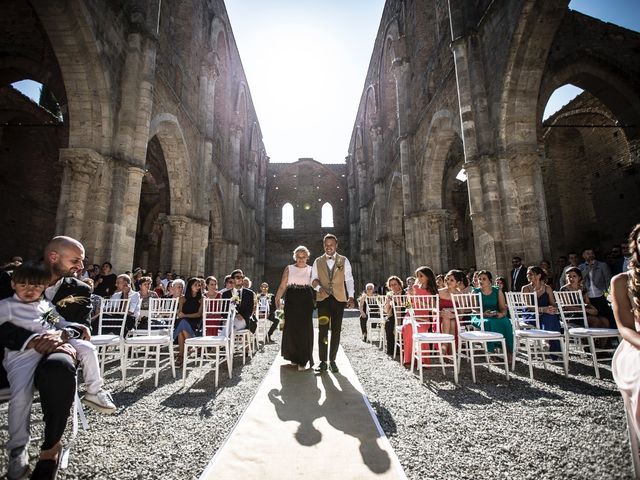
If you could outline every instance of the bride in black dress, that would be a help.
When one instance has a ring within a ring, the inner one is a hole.
[[[311,368],[313,364],[313,330],[312,315],[314,310],[311,282],[311,275],[312,267],[306,264],[310,254],[306,247],[298,246],[294,251],[293,256],[295,264],[287,266],[284,270],[281,282],[276,294],[275,304],[279,306],[284,293],[285,302],[284,307],[284,325],[281,350],[282,355],[285,359],[290,361],[301,371],[306,370],[307,362]]]

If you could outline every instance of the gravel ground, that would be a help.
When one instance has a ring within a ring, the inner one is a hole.
[[[458,386],[453,385],[452,371],[426,370],[424,383],[374,346],[360,341],[358,319],[345,319],[342,344],[408,477],[412,479],[441,478],[633,478],[621,399],[607,369],[601,369],[603,380],[596,380],[587,362],[571,361],[568,379],[555,367],[534,370],[535,380],[530,382],[526,365],[517,361],[515,372],[508,383],[498,369],[477,368],[478,384],[472,384],[469,368],[463,365]],[[222,371],[218,390],[213,389],[213,373],[190,372],[184,389],[181,380],[173,381],[168,370],[162,372],[158,389],[154,388],[152,374],[134,376],[121,385],[119,372],[113,371],[106,375],[107,387],[111,389],[119,409],[113,416],[107,416],[88,411],[90,430],[79,434],[67,469],[60,472],[59,479],[184,479],[197,478],[218,449],[249,402],[279,350],[279,344],[270,344],[244,366],[236,359],[232,380]],[[0,471],[6,470],[6,456],[1,456]],[[6,443],[7,435],[5,430],[0,433],[1,442]]]

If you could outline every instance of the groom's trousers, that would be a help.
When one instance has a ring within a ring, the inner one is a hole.
[[[319,357],[321,361],[327,361],[328,339],[328,334],[330,328],[331,330],[331,341],[329,351],[329,361],[335,361],[340,341],[341,329],[344,310],[346,302],[340,302],[332,295],[327,298],[317,303],[318,313],[318,327],[319,331],[318,342]]]

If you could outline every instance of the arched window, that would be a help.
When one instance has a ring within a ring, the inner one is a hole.
[[[282,208],[282,218],[281,229],[294,229],[294,209],[291,203],[285,203]]]
[[[333,213],[333,209],[330,203],[326,202],[322,207],[321,212],[321,228],[333,228],[334,226]]]

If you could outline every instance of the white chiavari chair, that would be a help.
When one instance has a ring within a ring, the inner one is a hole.
[[[186,384],[186,374],[189,369],[203,368],[206,366],[215,370],[215,386],[217,389],[219,376],[219,366],[226,361],[229,379],[232,375],[234,344],[234,336],[232,330],[233,319],[235,315],[235,305],[231,299],[212,298],[203,298],[203,336],[188,338],[185,342],[185,351],[183,365],[183,384]],[[189,349],[194,349],[197,353],[191,358],[189,354]],[[189,366],[192,362],[196,366]]]
[[[402,294],[404,295],[392,295],[392,307],[394,315],[395,326],[394,327],[394,338],[395,342],[393,359],[396,359],[396,354],[399,350],[400,362],[403,363],[403,335],[402,337],[403,322],[404,318],[407,313],[407,307],[411,305],[408,300],[409,296]]]
[[[149,361],[155,365],[155,384],[157,388],[160,368],[167,363],[171,366],[172,374],[175,379],[175,367],[173,343],[173,332],[178,306],[178,298],[150,298],[146,328],[138,328],[135,336],[128,336],[123,339],[123,353],[121,365],[123,382],[126,378],[128,369],[141,370],[145,374]],[[142,350],[142,356],[134,356],[134,352]],[[142,363],[142,366],[132,366],[137,363]],[[167,352],[161,353],[165,347]],[[166,357],[163,361],[162,357]]]
[[[383,305],[380,301],[380,298],[376,295],[372,296],[366,296],[365,298],[367,313],[367,321],[366,326],[367,336],[367,340],[370,344],[374,342],[373,335],[375,331],[377,335],[378,348],[384,346],[385,337],[384,332],[384,326],[385,320],[383,310]]]
[[[416,363],[419,370],[420,381],[423,382],[423,368],[433,368],[441,367],[444,375],[446,367],[453,367],[455,384],[458,384],[458,366],[455,353],[456,348],[454,335],[440,332],[440,318],[439,295],[426,295],[424,296],[410,296],[409,301],[411,305],[408,309],[412,332],[411,372],[413,372],[414,363]],[[449,345],[451,349],[451,354],[443,354],[443,345]],[[451,362],[446,364],[445,359]]]
[[[540,322],[537,297],[534,292],[525,293],[517,292],[505,292],[506,299],[514,332],[514,349],[511,370],[515,370],[515,361],[519,353],[527,360],[529,368],[529,376],[533,381],[533,362],[540,361],[546,370],[546,363],[562,363],[564,369],[565,377],[568,373],[568,359],[564,335],[560,332],[544,330],[540,328]],[[552,340],[559,341],[560,350],[545,349],[545,343]],[[554,360],[556,356],[560,356],[560,360]]]
[[[554,291],[554,295],[561,317],[567,345],[569,345],[572,339],[575,339],[577,345],[582,345],[582,340],[587,340],[589,347],[588,352],[581,348],[577,353],[584,355],[591,356],[595,372],[596,378],[600,378],[598,363],[598,353],[614,352],[616,348],[597,348],[595,340],[602,339],[621,338],[618,330],[609,328],[595,328],[589,327],[588,322],[583,295],[581,291]]]
[[[490,358],[496,359],[496,365],[504,364],[506,380],[509,380],[509,373],[507,353],[505,338],[501,333],[484,331],[484,314],[481,293],[462,293],[452,295],[454,310],[458,331],[458,369],[460,366],[462,357],[467,359],[471,362],[472,378],[474,383],[476,382],[475,365],[490,365]],[[488,342],[495,342],[501,344],[501,353],[488,352]],[[477,361],[484,356],[485,362]],[[475,328],[474,323],[478,325],[479,329]]]
[[[98,334],[91,337],[91,342],[97,347],[97,352],[101,367],[101,373],[104,377],[104,369],[107,362],[119,361],[122,354],[122,346],[124,335],[124,330],[129,307],[129,299],[109,299],[103,298],[101,301],[101,309],[98,322]]]

